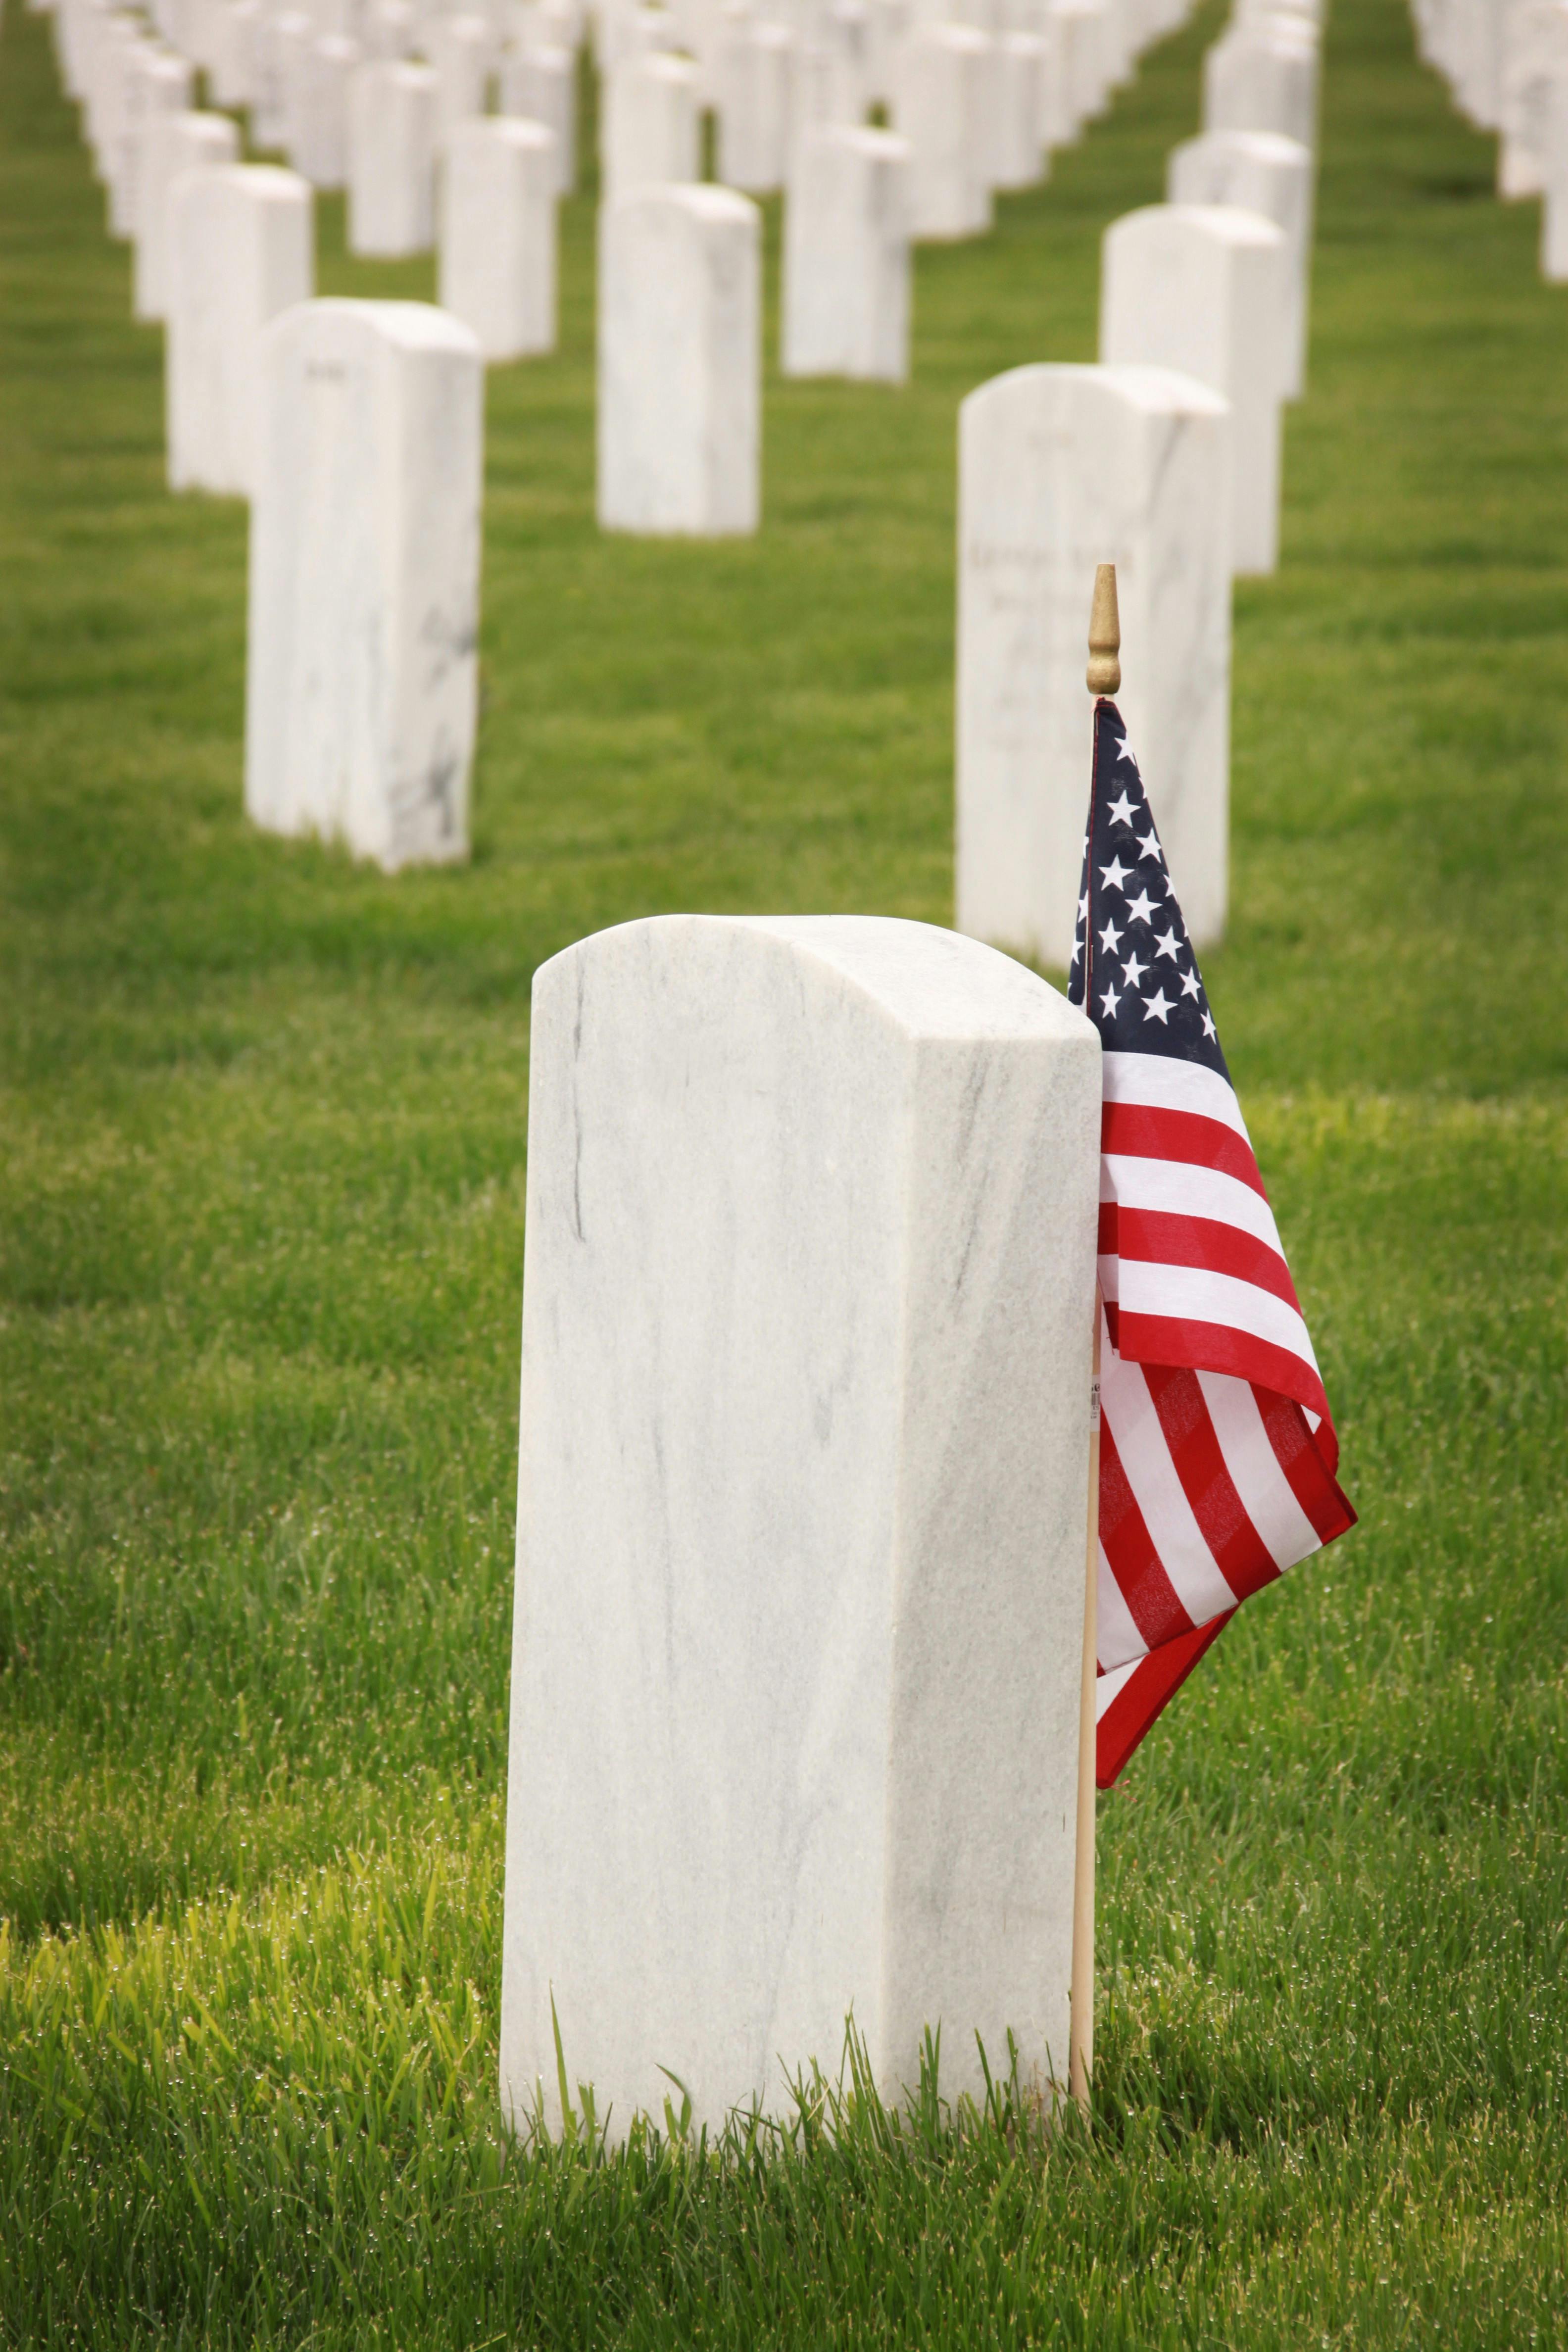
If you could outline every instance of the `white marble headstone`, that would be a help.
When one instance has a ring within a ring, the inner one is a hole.
[[[467,856],[469,773],[475,740],[484,369],[472,332],[442,310],[422,303],[324,300],[302,304],[274,322],[262,341],[262,429],[250,535],[245,791],[247,814],[266,830],[338,840],[387,869]]]
[[[717,50],[717,177],[723,184],[757,194],[779,189],[784,179],[790,125],[790,101],[794,37],[787,26],[754,18],[745,7],[726,10],[723,35]]]
[[[961,405],[959,453],[956,919],[961,929],[1064,970],[1071,958],[1089,782],[1091,702],[1084,683],[1089,603],[1097,562],[1116,562],[1121,622],[1123,687],[1118,703],[1131,728],[1187,927],[1201,948],[1222,934],[1227,895],[1230,623],[1228,415],[1223,400],[1192,379],[1158,369],[1039,365],[1013,370],[982,386]]]
[[[1236,205],[1271,219],[1285,236],[1289,265],[1286,364],[1286,396],[1295,399],[1304,395],[1314,210],[1314,171],[1311,152],[1299,142],[1273,133],[1221,131],[1204,133],[1175,147],[1167,159],[1167,196],[1173,205]]]
[[[351,78],[349,92],[347,243],[350,252],[360,257],[398,258],[429,250],[435,240],[434,205],[437,91],[434,68],[405,60],[387,60],[359,66]]]
[[[1167,205],[1144,207],[1112,223],[1103,237],[1100,344],[1102,363],[1161,365],[1188,373],[1223,395],[1231,408],[1233,557],[1238,573],[1268,574],[1277,567],[1279,527],[1282,403],[1288,371],[1289,271],[1284,236],[1269,220],[1232,206]]]
[[[601,152],[602,192],[606,201],[643,184],[696,183],[700,167],[697,68],[689,60],[659,52],[628,58],[607,73],[602,83],[603,101]]]
[[[1204,79],[1204,129],[1269,131],[1294,139],[1316,152],[1319,59],[1315,40],[1277,24],[1267,26],[1251,24],[1233,27],[1205,53]]]
[[[149,46],[131,50],[121,87],[119,132],[114,143],[109,179],[110,233],[117,237],[134,238],[140,215],[139,174],[143,135],[148,126],[158,119],[191,110],[195,79],[189,61]]]
[[[577,185],[576,128],[577,93],[575,59],[570,50],[551,47],[515,48],[503,57],[500,78],[500,111],[504,115],[542,123],[555,137],[556,193],[569,196]]]
[[[348,175],[348,112],[351,80],[363,55],[357,42],[337,34],[310,42],[300,60],[292,111],[291,163],[317,188],[333,192],[344,188]]]
[[[1047,68],[1047,44],[1035,33],[1007,32],[996,43],[997,117],[990,176],[994,188],[1016,191],[1037,184],[1045,174],[1046,126],[1049,105],[1043,85]]]
[[[956,240],[984,233],[993,222],[988,144],[993,118],[992,46],[990,37],[969,26],[944,24],[923,26],[910,37],[895,58],[893,126],[910,144],[910,227],[916,239]]]
[[[785,207],[783,265],[782,372],[790,376],[834,376],[902,383],[909,368],[910,257],[908,142],[884,131],[828,125],[814,129],[799,142]]]
[[[885,2096],[917,2082],[923,2032],[940,2031],[944,2093],[982,2093],[979,2035],[994,2073],[1013,2032],[1026,2084],[1066,2079],[1101,1075],[1093,1027],[1037,976],[977,943],[927,926],[879,919],[675,917],[632,923],[583,940],[536,972],[532,998],[518,1523],[500,2041],[501,2103],[514,2122],[559,2127],[554,2021],[571,2083],[590,2082],[615,2138],[682,2083],[698,2124],[718,2128],[733,2107],[788,2111],[787,2077],[814,2060],[836,2073],[850,2011]]]
[[[443,307],[472,330],[487,362],[503,362],[554,350],[557,331],[557,172],[554,134],[541,123],[502,117],[461,123],[447,138],[442,159],[438,252],[438,298]]]
[[[715,186],[644,185],[600,207],[597,351],[597,512],[602,528],[650,534],[735,535],[756,530],[761,504],[761,215],[753,201]]]
[[[168,301],[170,221],[169,196],[174,182],[187,171],[229,165],[238,161],[238,136],[236,125],[221,113],[186,111],[156,117],[142,131],[138,169],[134,288],[135,316],[144,320],[164,318]]]
[[[437,137],[443,136],[459,122],[483,114],[493,47],[492,36],[487,19],[473,13],[430,16],[420,38],[437,77]]]
[[[170,272],[165,360],[168,478],[171,488],[246,495],[251,487],[259,415],[259,338],[277,313],[309,298],[314,283],[313,207],[310,184],[294,173],[266,165],[236,165],[184,173],[171,184],[168,204]]]

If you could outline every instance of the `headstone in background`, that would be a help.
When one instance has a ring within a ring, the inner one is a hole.
[[[1274,21],[1266,26],[1256,24],[1235,26],[1212,46],[1205,58],[1203,128],[1206,131],[1233,130],[1268,131],[1294,139],[1316,153],[1319,58],[1316,39],[1304,31],[1299,33]]]
[[[484,114],[493,45],[489,26],[484,18],[473,14],[432,16],[426,23],[421,43],[437,75],[437,142],[459,122]]]
[[[761,506],[761,215],[752,201],[719,187],[643,185],[600,207],[597,337],[597,513],[605,529],[655,534],[732,535],[755,531]]]
[[[138,182],[142,135],[147,126],[159,118],[187,110],[192,103],[195,75],[187,59],[150,47],[132,53],[122,87],[120,127],[111,161],[109,216],[110,234],[117,237],[134,238],[140,214]]]
[[[1542,277],[1550,283],[1568,282],[1568,69],[1554,73],[1546,96],[1547,127],[1544,141],[1543,189],[1540,260]]]
[[[745,7],[728,8],[717,60],[717,178],[724,184],[749,193],[772,193],[784,183],[788,142],[793,36],[785,26],[754,18]]]
[[[689,60],[659,52],[629,58],[611,69],[601,83],[602,101],[600,159],[602,196],[607,201],[643,184],[691,183],[698,179],[700,165],[697,68]]]
[[[1232,521],[1235,570],[1245,574],[1269,574],[1278,563],[1281,461],[1281,408],[1287,375],[1289,273],[1283,233],[1260,215],[1230,206],[1152,205],[1123,216],[1107,228],[1103,240],[1099,353],[1104,364],[1153,364],[1181,371],[1218,392],[1231,407]]]
[[[581,940],[534,975],[531,1024],[519,1517],[511,1695],[500,2051],[501,2102],[514,2124],[558,2124],[555,2024],[571,2083],[589,2082],[615,2136],[687,2088],[696,2125],[718,2130],[734,2107],[788,2112],[795,2069],[837,2070],[849,2011],[886,2098],[918,2082],[923,2034],[939,2031],[944,2093],[984,2096],[978,2034],[994,2074],[1016,2035],[1020,2080],[1032,2091],[1066,2078],[1101,1084],[1100,1045],[1088,1021],[1022,966],[943,929],[880,919],[668,916]]]
[[[1270,133],[1223,131],[1205,133],[1174,147],[1167,160],[1167,197],[1174,205],[1232,205],[1255,212],[1272,221],[1285,236],[1289,263],[1285,396],[1295,399],[1304,396],[1314,211],[1314,174],[1311,152],[1299,142]]]
[[[367,58],[377,61],[403,60],[413,56],[416,34],[416,13],[410,0],[371,0],[362,14],[362,41]]]
[[[361,258],[400,258],[429,250],[435,240],[435,165],[437,98],[436,75],[431,68],[400,59],[362,65],[351,78],[349,98],[347,244],[351,253]]]
[[[987,137],[990,126],[991,44],[989,37],[971,27],[945,24],[923,26],[910,36],[895,62],[894,127],[910,143],[911,228],[916,239],[952,240],[983,234],[991,227],[992,209]]]
[[[781,353],[782,372],[790,376],[833,376],[902,383],[909,369],[910,260],[910,236],[909,142],[884,131],[829,125],[811,130],[798,144],[784,214]]]
[[[1051,9],[1060,47],[1065,142],[1076,138],[1086,123],[1102,113],[1110,90],[1105,61],[1107,46],[1105,0],[1052,0]]]
[[[186,111],[155,117],[142,130],[137,173],[137,217],[134,264],[134,307],[136,318],[146,320],[163,319],[168,306],[170,232],[169,194],[174,181],[186,172],[234,164],[238,159],[238,133],[234,122],[219,113]]]
[[[211,93],[214,104],[226,108],[255,108],[257,99],[262,12],[261,0],[215,0]]]
[[[326,36],[310,44],[301,61],[294,107],[293,165],[317,188],[327,191],[342,190],[348,179],[348,119],[350,81],[363,58],[359,44],[344,36]]]
[[[500,76],[500,110],[501,114],[541,123],[553,133],[557,194],[566,196],[574,191],[577,180],[576,137],[577,93],[575,58],[567,49],[542,46],[511,49],[503,56]]]
[[[970,394],[960,411],[955,920],[961,929],[1062,970],[1071,960],[1088,801],[1091,707],[1084,688],[1084,582],[1100,561],[1116,562],[1126,683],[1118,702],[1133,738],[1186,922],[1200,948],[1223,933],[1227,893],[1230,633],[1229,420],[1224,401],[1194,380],[1155,368],[1039,365],[1010,371]]]
[[[554,350],[557,331],[557,173],[553,133],[538,122],[496,117],[459,125],[448,137],[442,158],[440,181],[438,299],[443,308],[472,330],[486,361],[503,362]]]
[[[475,740],[484,372],[475,338],[457,320],[429,304],[326,300],[302,304],[272,323],[262,342],[259,446],[251,520],[247,630],[246,811],[264,829],[339,841],[387,869],[467,856],[469,773]]]
[[[991,177],[994,188],[1016,191],[1037,184],[1046,173],[1045,125],[1048,107],[1044,84],[1047,63],[1047,43],[1039,35],[1011,31],[1001,36],[996,44],[998,112]]]
[[[165,362],[168,479],[171,487],[247,496],[253,479],[259,404],[259,342],[262,330],[279,312],[310,297],[314,280],[312,194],[308,183],[293,173],[265,164],[185,173],[170,185],[168,218],[170,271]]]

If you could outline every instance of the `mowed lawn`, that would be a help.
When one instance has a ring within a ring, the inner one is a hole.
[[[1340,0],[1329,32],[1310,396],[1289,418],[1282,570],[1236,599],[1234,926],[1205,974],[1338,1412],[1358,1531],[1246,1611],[1100,1808],[1100,2064],[1093,2129],[1044,2141],[1002,2094],[988,2116],[879,2102],[826,2049],[793,2131],[693,2146],[672,2116],[609,2155],[590,2137],[506,2154],[494,2091],[531,971],[595,927],[669,908],[867,910],[949,920],[955,404],[969,387],[1020,361],[1093,358],[1100,230],[1162,189],[1164,151],[1194,130],[1213,3],[984,242],[918,257],[914,377],[907,391],[781,384],[768,350],[763,530],[749,544],[681,547],[600,538],[592,521],[592,209],[566,208],[561,356],[489,377],[480,749],[471,867],[390,880],[240,820],[245,513],[163,488],[160,338],[130,323],[128,252],[113,244],[37,18],[13,0],[0,26],[0,2343],[369,2346],[1519,2345],[1568,2341],[1568,1471],[1564,1240],[1568,1192],[1568,293],[1538,281],[1535,208],[1494,200],[1491,153],[1417,66],[1397,0]],[[321,289],[429,294],[432,270],[349,263],[333,201],[320,205]]]

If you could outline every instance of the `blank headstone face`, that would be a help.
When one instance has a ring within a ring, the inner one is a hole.
[[[1270,221],[1231,206],[1154,205],[1123,216],[1104,232],[1100,344],[1102,362],[1161,365],[1186,373],[1222,394],[1231,408],[1233,554],[1237,572],[1266,575],[1277,566],[1280,488],[1281,404],[1287,371],[1289,272],[1284,236]]]
[[[467,14],[429,18],[421,40],[437,79],[437,135],[444,134],[460,121],[483,114],[493,39],[485,18]]]
[[[556,339],[556,168],[554,135],[540,123],[500,118],[462,124],[447,138],[441,167],[438,289],[441,305],[472,330],[486,361],[506,361],[554,350]]]
[[[743,10],[727,11],[725,29],[718,52],[717,177],[726,185],[756,194],[777,190],[784,181],[788,137],[793,37],[784,26],[759,21]]]
[[[1047,43],[1036,34],[1011,32],[1002,35],[996,44],[997,116],[995,143],[991,176],[994,187],[1011,190],[1034,185],[1044,176],[1046,102],[1042,86],[1047,68]]]
[[[905,43],[895,66],[894,125],[910,146],[911,229],[916,239],[953,240],[984,233],[991,226],[992,206],[986,148],[992,117],[991,37],[968,26],[942,25],[921,28]]]
[[[696,68],[689,60],[658,53],[628,58],[605,77],[601,167],[603,194],[611,198],[643,184],[695,183],[700,164]]]
[[[238,159],[237,128],[225,115],[188,111],[156,118],[143,128],[138,172],[138,206],[134,276],[135,316],[145,320],[165,317],[169,292],[169,194],[174,181],[187,171],[233,164]]]
[[[799,142],[785,209],[783,272],[782,369],[787,376],[830,376],[901,383],[908,375],[910,269],[908,142],[884,131],[821,125]]]
[[[511,50],[503,58],[500,79],[500,110],[502,114],[543,124],[553,133],[557,194],[571,194],[576,186],[576,118],[577,98],[575,59],[568,50],[549,47]]]
[[[1247,26],[1234,28],[1213,46],[1205,58],[1203,129],[1269,131],[1296,140],[1316,152],[1318,58],[1314,42],[1286,30]]]
[[[261,367],[263,419],[250,539],[246,761],[246,811],[266,830],[332,838],[386,868],[466,857],[469,776],[475,732],[482,440],[483,365],[471,332],[433,305],[329,300],[302,305],[274,323],[265,339]]]
[[[1052,9],[1060,45],[1067,138],[1074,137],[1083,125],[1102,112],[1110,88],[1105,61],[1106,43],[1103,0],[1053,0]]]
[[[1540,257],[1542,275],[1549,284],[1568,281],[1568,69],[1560,69],[1552,78],[1547,96],[1548,113]]]
[[[414,49],[416,27],[416,12],[410,0],[371,0],[361,16],[361,37],[367,58],[376,61],[400,60],[410,57]]]
[[[150,49],[134,54],[124,83],[121,128],[110,182],[110,226],[113,236],[134,238],[140,216],[139,176],[143,136],[149,124],[162,118],[190,110],[194,79],[191,66],[186,59]]]
[[[272,166],[239,165],[182,174],[170,187],[168,220],[171,267],[165,367],[169,486],[245,496],[251,486],[258,415],[258,345],[263,328],[280,311],[310,297],[314,278],[312,197],[309,184],[294,173]]]
[[[956,902],[958,928],[1064,970],[1071,959],[1089,785],[1091,701],[1085,688],[1086,583],[1102,560],[1117,563],[1124,683],[1118,700],[1134,740],[1187,927],[1200,948],[1222,934],[1227,894],[1230,614],[1228,418],[1223,400],[1193,380],[1154,368],[1044,365],[1016,369],[982,386],[961,404],[959,468]]]
[[[212,48],[211,93],[214,103],[222,107],[252,107],[256,103],[258,79],[258,54],[262,13],[261,0],[219,0],[215,9]]]
[[[922,2032],[940,2030],[944,2092],[983,2092],[978,2033],[994,2072],[1013,2032],[1026,2085],[1065,2078],[1100,1092],[1100,1045],[1088,1022],[1032,972],[948,931],[884,919],[686,917],[637,922],[588,939],[541,968],[533,985],[500,2073],[508,2114],[556,2126],[554,2010],[570,2080],[590,2083],[616,2135],[681,2080],[699,2124],[718,2127],[733,2106],[788,2110],[786,2073],[838,2063],[849,2011],[887,2097],[917,2081]]]
[[[319,189],[342,189],[348,178],[348,108],[351,79],[363,57],[358,43],[341,36],[328,36],[310,43],[301,60],[295,100],[293,165]]]
[[[1270,133],[1224,131],[1205,133],[1171,150],[1167,163],[1167,196],[1173,205],[1235,205],[1269,218],[1286,237],[1289,261],[1285,387],[1288,398],[1304,395],[1314,206],[1314,172],[1311,152],[1299,142]]]
[[[760,287],[761,217],[755,204],[730,190],[696,185],[637,188],[600,208],[597,364],[597,511],[602,528],[645,533],[736,535],[756,530],[761,505]]]
[[[437,129],[437,82],[433,68],[399,59],[361,66],[351,78],[349,95],[347,238],[349,250],[359,257],[397,258],[429,250],[435,240],[435,168]]]

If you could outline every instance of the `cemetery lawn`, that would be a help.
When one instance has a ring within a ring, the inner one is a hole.
[[[1037,192],[1005,202],[989,241],[920,255],[910,389],[783,385],[768,362],[764,530],[753,543],[687,548],[600,538],[592,524],[591,209],[567,208],[561,355],[489,376],[482,726],[472,867],[389,880],[240,821],[244,512],[163,489],[159,338],[129,321],[128,275],[48,64],[45,20],[10,6],[0,34],[0,2344],[275,2346],[1499,2345],[1568,2340],[1568,293],[1538,281],[1535,207],[1493,200],[1491,154],[1416,65],[1398,0],[1339,0],[1329,37],[1310,398],[1289,415],[1282,571],[1237,597],[1234,928],[1207,980],[1339,1414],[1357,1532],[1247,1610],[1100,1808],[1100,2064],[1093,2129],[1043,2146],[1026,2117],[808,2100],[794,2136],[703,2147],[669,2133],[502,2156],[495,2074],[530,974],[584,931],[667,908],[867,910],[950,920],[954,412],[965,390],[1016,362],[1093,357],[1099,231],[1161,190],[1164,151],[1194,129],[1213,0]],[[430,294],[430,268],[352,265],[331,201],[321,205],[322,290]]]

